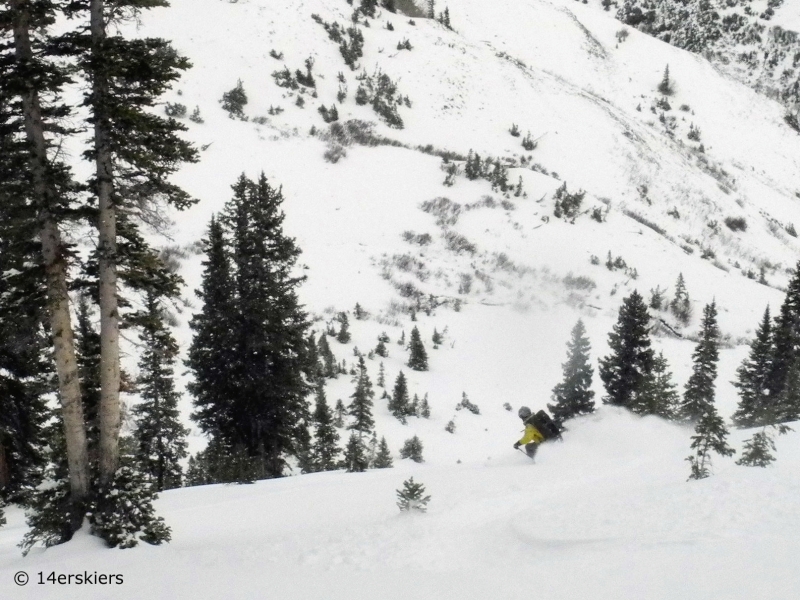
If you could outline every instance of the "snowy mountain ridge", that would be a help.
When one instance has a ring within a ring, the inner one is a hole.
[[[623,296],[660,287],[672,295],[679,273],[685,277],[696,316],[685,329],[665,310],[656,314],[683,337],[662,331],[654,343],[668,358],[680,390],[687,381],[701,306],[716,299],[726,343],[720,362],[716,405],[729,418],[738,400],[731,382],[766,304],[776,309],[800,248],[794,227],[800,224],[800,137],[785,125],[783,106],[728,77],[704,59],[633,30],[622,40],[612,14],[569,0],[460,0],[449,7],[454,32],[431,20],[380,11],[376,19],[359,19],[364,51],[351,71],[323,23],[351,27],[353,7],[344,0],[172,0],[172,7],[143,15],[139,33],[167,37],[195,64],[165,100],[199,109],[203,124],[187,120],[188,136],[202,149],[200,163],[183,168],[176,180],[201,202],[179,215],[168,244],[181,248],[188,310],[178,316],[181,348],[186,349],[201,269],[196,247],[239,174],[264,172],[285,194],[286,230],[297,239],[308,279],[299,292],[319,334],[339,311],[350,311],[353,340],[331,348],[348,366],[375,347],[379,333],[388,333],[387,388],[403,370],[412,394],[430,397],[431,418],[394,419],[376,387],[376,431],[389,441],[396,467],[362,474],[320,473],[238,486],[202,486],[163,493],[157,507],[173,530],[172,544],[110,553],[89,536],[21,559],[16,545],[25,530],[21,511],[7,508],[9,525],[0,530],[0,589],[16,597],[59,597],[65,590],[52,586],[11,587],[13,572],[90,569],[124,572],[126,584],[114,589],[80,589],[85,598],[214,597],[436,598],[517,595],[532,586],[550,598],[796,598],[800,592],[797,572],[800,444],[796,433],[779,438],[776,465],[766,470],[735,466],[733,458],[714,458],[714,478],[687,484],[690,428],[604,406],[570,425],[563,442],[544,445],[534,463],[511,447],[521,430],[517,407],[544,408],[560,375],[569,331],[579,317],[586,321],[593,361],[608,354],[607,338]],[[393,128],[367,104],[356,103],[357,88],[384,73],[396,84],[403,129]],[[397,515],[394,492],[409,475],[424,483],[433,497],[427,515]],[[465,173],[470,151],[508,168],[508,189]],[[430,372],[408,370],[408,352],[396,342],[418,325],[429,352]],[[240,79],[248,97],[244,121],[229,118],[218,102]],[[566,182],[568,193],[587,192],[575,219],[554,215],[556,192]],[[424,442],[424,464],[399,459],[396,451],[414,434]],[[309,56],[315,86],[280,87],[274,73],[304,74]],[[349,376],[341,376],[326,385],[329,402],[347,401],[354,390]],[[676,92],[665,100],[657,90],[667,64]],[[480,416],[455,408],[463,392],[480,407]],[[336,107],[340,129],[325,123],[318,107]],[[731,443],[738,449],[751,432],[733,431]],[[198,451],[206,442],[195,427],[190,447]],[[369,313],[363,321],[351,317],[356,302]],[[430,343],[434,328],[445,336],[438,350]],[[373,382],[381,361],[366,360]],[[597,404],[604,393],[595,369]],[[528,131],[537,147],[521,147]],[[192,412],[187,394],[182,413]]]

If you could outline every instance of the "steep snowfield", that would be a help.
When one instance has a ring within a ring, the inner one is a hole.
[[[685,276],[696,315],[684,334],[696,332],[703,305],[716,298],[727,346],[721,353],[717,406],[728,417],[738,401],[730,381],[748,349],[745,344],[767,303],[776,308],[800,245],[786,230],[800,221],[800,137],[784,126],[782,107],[720,74],[704,60],[634,32],[618,45],[619,23],[608,14],[569,0],[461,0],[450,7],[455,33],[424,19],[382,13],[365,32],[363,70],[389,73],[413,105],[399,108],[406,128],[389,130],[369,108],[353,102],[358,82],[312,14],[348,25],[352,8],[342,0],[172,0],[172,8],[144,16],[140,34],[168,36],[195,64],[168,99],[200,108],[205,124],[189,124],[189,137],[203,148],[201,162],[184,168],[176,179],[201,201],[177,219],[171,240],[153,239],[188,250],[182,269],[189,306],[179,317],[181,345],[186,348],[202,257],[191,251],[241,172],[264,173],[285,192],[286,230],[297,238],[308,278],[300,293],[319,333],[335,313],[361,304],[371,315],[362,322],[351,317],[353,343],[331,345],[338,359],[354,362],[354,347],[367,354],[383,330],[392,338],[384,365],[389,389],[402,369],[414,394],[428,394],[433,416],[403,425],[389,415],[385,400],[375,398],[376,428],[396,454],[404,440],[417,433],[425,445],[423,466],[397,460],[395,469],[363,474],[325,473],[237,487],[214,486],[165,492],[157,507],[175,532],[170,546],[109,553],[89,537],[21,559],[15,546],[24,532],[21,511],[9,509],[9,525],[0,530],[0,596],[110,598],[487,598],[530,595],[558,598],[794,599],[800,596],[796,558],[800,549],[800,441],[796,432],[779,440],[777,465],[764,471],[735,466],[732,459],[716,459],[714,478],[687,484],[690,430],[606,408],[572,426],[563,443],[543,447],[535,465],[510,447],[519,434],[519,420],[502,403],[543,408],[559,375],[569,331],[579,316],[586,321],[594,359],[607,353],[607,338],[623,296],[661,286],[671,295],[679,272]],[[325,128],[317,108],[335,102],[340,71],[347,81],[347,99],[338,107],[340,118],[374,121],[377,132],[409,147],[346,147],[347,155],[334,165],[322,158],[328,144],[308,131]],[[465,155],[469,150],[511,160],[510,182],[522,179],[527,197],[504,197],[485,182],[459,178],[446,188],[440,158],[412,149],[426,144]],[[122,572],[126,583],[118,589],[12,585],[11,576],[19,570]],[[583,208],[609,209],[604,223],[583,214],[572,224],[554,218],[552,195],[562,183],[588,192]],[[318,99],[305,94],[305,109],[272,79],[273,70],[301,68],[313,56]],[[393,492],[412,473],[434,496],[427,516],[398,516]],[[665,353],[681,389],[690,373],[692,341],[658,336],[654,345]],[[419,374],[406,368],[407,352],[394,342],[418,324],[428,348],[431,371]],[[249,96],[248,122],[229,120],[217,101],[241,79]],[[677,90],[664,117],[676,117],[672,136],[652,108],[667,63]],[[412,292],[450,302],[411,323]],[[343,376],[327,384],[328,401],[348,400],[353,384]],[[540,143],[530,154],[508,131],[513,122]],[[449,198],[450,213],[423,212],[421,204],[438,197]],[[463,391],[481,408],[481,416],[454,409]],[[722,221],[728,217],[746,217],[747,231],[731,232]],[[604,265],[608,253],[624,259],[629,269],[610,271]],[[691,122],[700,127],[704,153],[686,137]],[[404,231],[432,236],[427,246],[403,241]],[[434,351],[430,342],[433,329],[446,330],[444,345]],[[763,267],[768,286],[747,278]],[[750,432],[734,432],[732,442],[737,449]],[[475,247],[452,245],[453,232]],[[374,383],[379,360],[366,361]],[[529,154],[539,173],[519,163]],[[205,444],[195,428],[192,451]],[[406,38],[414,50],[395,49]],[[452,418],[455,434],[443,430]]]

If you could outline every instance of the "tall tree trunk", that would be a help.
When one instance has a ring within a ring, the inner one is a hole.
[[[54,347],[54,353],[59,383],[59,391],[66,441],[71,493],[74,501],[81,502],[87,498],[90,488],[90,480],[86,433],[71,319],[67,283],[67,267],[61,234],[52,211],[58,200],[58,192],[48,179],[49,164],[38,91],[34,87],[34,82],[28,79],[22,99],[26,137],[30,145],[30,166],[33,178],[33,188],[38,210],[43,258],[45,268],[49,315]],[[10,0],[11,7],[15,10],[14,35],[16,58],[23,63],[34,60],[29,31],[28,0]]]
[[[0,435],[0,493],[10,484],[10,468],[7,459],[7,455],[2,437]]]
[[[98,203],[99,295],[101,322],[101,362],[100,383],[101,389],[98,416],[100,434],[99,447],[99,476],[101,484],[107,484],[112,480],[119,461],[119,434],[121,422],[120,407],[119,311],[117,293],[117,277],[116,210],[114,203],[113,165],[109,140],[109,120],[105,110],[105,98],[110,94],[104,63],[104,47],[106,39],[106,25],[104,17],[104,0],[90,0],[90,21],[92,44],[92,83],[95,155]]]

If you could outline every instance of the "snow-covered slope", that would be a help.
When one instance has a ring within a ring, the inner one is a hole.
[[[190,252],[182,264],[188,302],[199,282],[201,257],[191,251],[241,172],[264,173],[285,192],[286,230],[298,240],[308,278],[300,293],[319,330],[338,312],[364,306],[370,318],[351,321],[353,340],[332,350],[350,365],[356,348],[367,354],[384,330],[392,340],[384,364],[389,387],[401,369],[409,378],[411,394],[429,395],[432,417],[401,424],[376,399],[376,429],[396,454],[404,440],[417,433],[425,445],[423,466],[398,460],[393,470],[363,474],[325,473],[238,487],[215,486],[166,492],[158,507],[175,532],[168,547],[106,553],[89,537],[21,559],[15,546],[22,534],[22,515],[12,508],[9,526],[0,530],[0,595],[105,598],[177,597],[480,598],[536,593],[551,598],[794,598],[800,596],[800,577],[790,561],[797,555],[800,442],[796,433],[780,439],[776,467],[758,471],[718,459],[715,478],[688,485],[689,429],[606,409],[573,425],[563,443],[544,447],[536,465],[510,447],[519,434],[519,420],[502,405],[544,407],[559,376],[569,330],[579,317],[585,319],[595,358],[604,355],[621,298],[635,289],[669,288],[684,273],[696,315],[684,334],[694,333],[702,305],[716,298],[727,343],[721,358],[717,405],[729,417],[738,401],[730,381],[765,305],[777,306],[800,245],[789,232],[800,222],[800,138],[783,124],[783,107],[728,78],[702,59],[638,33],[618,42],[619,23],[611,15],[570,0],[461,0],[450,7],[453,28],[383,12],[365,28],[364,55],[352,72],[318,21],[348,25],[353,8],[343,0],[172,0],[172,7],[145,15],[139,33],[168,37],[195,64],[167,100],[199,108],[205,123],[188,122],[190,138],[203,148],[201,161],[182,170],[177,180],[201,202],[175,219],[172,243]],[[489,182],[458,176],[453,187],[443,186],[442,150],[466,156],[470,150],[507,161],[511,184],[522,179],[525,196],[492,191]],[[342,72],[348,96],[337,107],[340,120],[374,122],[374,133],[400,145],[348,145],[336,164],[322,156],[332,146],[317,107],[335,104]],[[360,72],[389,74],[412,105],[398,108],[406,128],[394,130],[354,99]],[[11,575],[21,569],[33,572],[96,570],[125,573],[125,585],[114,589],[43,586],[11,587]],[[394,491],[410,473],[427,485],[434,498],[428,515],[401,519],[393,502]],[[692,341],[661,337],[656,340],[682,387],[691,369]],[[587,191],[582,213],[573,224],[553,216],[553,194],[562,183]],[[273,71],[301,69],[312,56],[317,98],[276,87]],[[417,324],[429,349],[430,372],[409,372],[406,351],[395,342]],[[240,78],[250,99],[247,122],[229,120],[218,101]],[[676,88],[669,111],[657,106],[657,87],[667,64]],[[328,383],[328,401],[347,400],[353,389],[347,376]],[[508,130],[514,123],[539,141],[529,153]],[[454,410],[463,393],[480,406],[481,416]],[[186,348],[191,308],[179,316],[181,343]],[[732,216],[746,219],[746,231],[731,231],[723,221]],[[439,350],[429,344],[434,328],[447,333]],[[624,259],[626,269],[608,270],[607,254]],[[686,138],[691,124],[700,128],[700,141]],[[370,376],[376,380],[379,360],[367,360]],[[603,223],[589,217],[592,208],[601,209]],[[192,450],[205,444],[195,429]],[[750,280],[762,271],[769,286]],[[736,448],[749,432],[734,433]],[[426,313],[431,296],[441,305]],[[396,49],[407,38],[413,50]],[[455,434],[443,429],[453,418]]]
[[[420,465],[402,464],[392,469],[357,474],[327,473],[262,482],[247,486],[211,486],[164,492],[157,507],[174,529],[174,541],[168,546],[106,551],[97,539],[82,534],[70,544],[20,558],[10,542],[23,533],[20,514],[14,510],[0,540],[0,589],[5,597],[109,599],[174,598],[283,599],[475,599],[521,597],[529,594],[559,600],[582,598],[670,600],[677,597],[697,599],[793,600],[800,592],[796,561],[800,549],[800,453],[796,444],[784,438],[779,445],[780,461],[772,469],[746,469],[722,460],[713,478],[690,484],[684,482],[688,431],[653,418],[640,419],[609,408],[575,422],[563,442],[543,447],[535,465],[520,453],[493,451],[476,464]],[[425,515],[399,514],[393,493],[409,475],[424,483],[432,499]],[[122,586],[37,585],[39,574],[84,572],[123,574]],[[32,580],[25,588],[15,588],[11,576],[19,570],[27,571]],[[514,429],[498,419],[484,419],[490,428]]]

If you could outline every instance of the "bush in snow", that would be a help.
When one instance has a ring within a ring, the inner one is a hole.
[[[337,108],[334,103],[330,109],[326,108],[323,104],[318,109],[318,111],[322,116],[325,123],[330,123],[338,121],[339,117]]]
[[[519,128],[517,124],[512,124],[512,126],[509,131],[510,134],[514,137],[518,137],[520,136],[520,132]]]
[[[430,495],[425,495],[425,488],[423,484],[414,482],[412,477],[403,482],[403,488],[396,490],[398,500],[397,504],[401,512],[411,511],[426,512],[428,503],[431,499]]]
[[[197,105],[189,117],[189,120],[195,123],[200,124],[204,123],[204,120],[201,115],[199,107]]]
[[[467,396],[465,392],[462,392],[462,397],[461,401],[457,404],[455,409],[458,411],[463,409],[467,410],[473,414],[480,415],[480,410],[478,406],[470,401]]]
[[[400,451],[400,454],[403,459],[410,459],[418,463],[423,463],[423,445],[420,439],[416,435],[405,441],[403,446]]]
[[[413,49],[413,47],[408,39],[407,38],[397,43],[397,50],[409,50],[409,51]]]
[[[741,231],[743,232],[747,230],[747,223],[745,217],[727,217],[724,222],[729,229],[733,231]]]
[[[26,514],[26,521],[30,529],[24,536],[19,546],[22,550],[23,555],[27,555],[31,548],[38,542],[42,543],[46,548],[66,542],[72,538],[74,528],[72,523],[81,523],[86,508],[72,503],[68,479],[57,479],[54,486],[36,490],[33,495],[29,505],[29,510]]]
[[[137,473],[132,468],[124,466],[118,469],[110,486],[103,489],[98,493],[97,501],[91,516],[93,533],[104,539],[109,547],[131,548],[137,545],[139,540],[156,545],[169,541],[171,537],[170,528],[165,525],[163,518],[155,516],[155,512],[152,504],[157,496],[150,485]]]
[[[330,143],[327,148],[322,157],[328,162],[334,164],[338,163],[341,159],[347,157],[347,152],[345,148],[340,144],[336,143]]]
[[[222,107],[229,115],[232,119],[237,118],[246,122],[247,118],[243,111],[244,107],[248,102],[248,98],[243,86],[241,78],[232,90],[224,93],[221,100]]]
[[[445,431],[449,433],[454,433],[456,428],[455,422],[451,419],[447,424],[445,427]]]
[[[532,137],[529,131],[523,139],[522,144],[523,148],[527,151],[531,151],[535,149],[538,144]]]
[[[580,208],[585,196],[585,192],[581,191],[570,194],[567,190],[567,183],[565,182],[557,190],[554,196],[554,215],[557,219],[563,217],[564,219],[573,221],[579,214]]]
[[[165,105],[165,114],[169,117],[178,118],[182,118],[186,116],[187,112],[187,107],[180,103],[175,103],[167,102]]]

